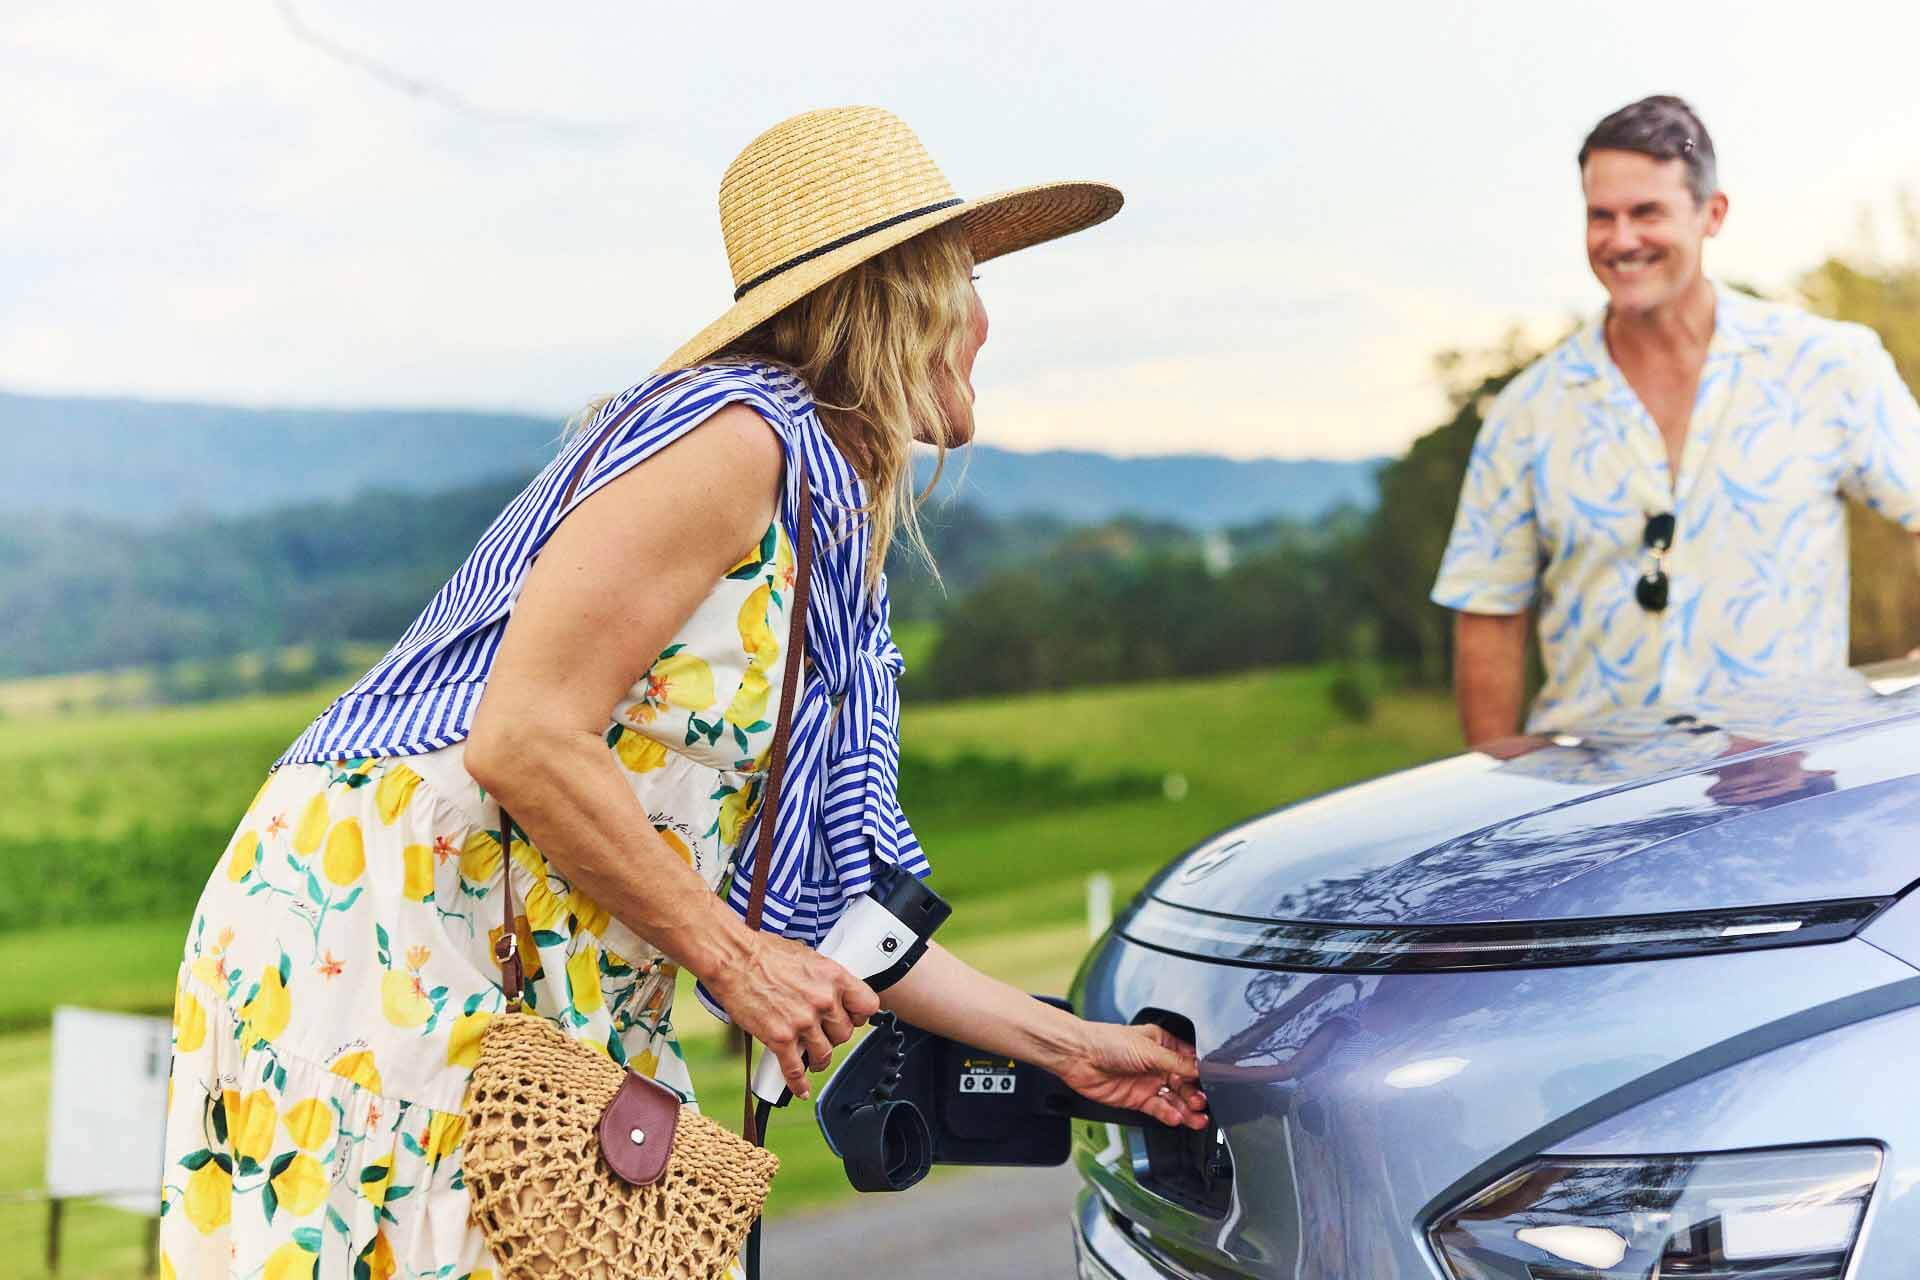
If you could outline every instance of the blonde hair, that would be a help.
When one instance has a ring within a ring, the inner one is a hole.
[[[788,366],[808,385],[824,428],[867,485],[870,499],[863,513],[870,523],[868,581],[876,585],[890,545],[898,537],[938,576],[918,521],[918,508],[937,480],[953,440],[971,438],[972,411],[960,362],[973,319],[972,252],[964,231],[952,222],[902,242],[821,285],[728,346],[717,358],[757,358]],[[911,483],[912,446],[918,434],[937,449],[936,469],[926,489],[916,493]]]
[[[824,429],[864,481],[870,498],[861,513],[870,523],[867,583],[875,589],[890,546],[898,537],[939,578],[918,521],[918,508],[939,478],[951,442],[971,438],[972,412],[960,363],[973,317],[972,252],[964,231],[950,223],[904,241],[817,287],[710,358],[710,362],[755,359],[785,366],[807,383]],[[910,482],[916,426],[938,451],[935,470],[925,490],[915,493]],[[612,397],[602,397],[585,406],[568,424],[569,437],[589,425]]]

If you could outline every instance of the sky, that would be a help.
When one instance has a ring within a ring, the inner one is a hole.
[[[461,407],[565,415],[586,400],[632,383],[728,305],[731,289],[715,204],[720,173],[751,137],[783,117],[821,106],[876,103],[904,117],[963,195],[1064,178],[1104,178],[1127,192],[1122,214],[1094,230],[982,266],[993,333],[975,369],[980,440],[1007,448],[1341,458],[1393,453],[1446,416],[1432,356],[1491,345],[1516,324],[1546,340],[1602,298],[1585,265],[1575,152],[1601,115],[1648,92],[1679,92],[1712,130],[1733,213],[1707,260],[1712,273],[1780,292],[1829,254],[1852,251],[1920,179],[1920,6],[1879,1],[1704,3],[1133,4],[978,0],[954,4],[509,4],[488,0],[200,0],[195,5],[8,0],[0,22],[0,389],[282,405]]]

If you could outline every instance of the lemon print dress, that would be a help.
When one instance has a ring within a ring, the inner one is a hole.
[[[425,754],[286,766],[269,775],[198,904],[178,985],[161,1240],[174,1275],[264,1276],[270,1280],[344,1274],[366,1279],[484,1276],[492,1267],[469,1213],[461,1176],[462,1095],[488,1019],[503,1007],[491,942],[500,933],[500,878],[513,875],[522,953],[532,960],[525,1002],[614,1058],[693,1096],[670,1018],[676,967],[554,871],[518,833],[511,868],[503,865],[497,810],[465,770],[463,742]],[[776,523],[754,553],[723,580],[615,711],[605,739],[659,835],[716,889],[760,796],[775,714],[794,565],[790,542]]]
[[[394,651],[322,716],[269,775],[214,870],[191,922],[176,997],[161,1218],[162,1276],[300,1280],[480,1280],[495,1270],[462,1184],[463,1095],[488,1020],[504,1007],[492,944],[501,926],[501,878],[513,876],[528,1005],[583,1041],[692,1097],[672,1024],[675,966],[564,878],[519,831],[506,865],[496,809],[463,767],[465,732],[500,630],[542,538],[567,512],[561,482],[588,446],[573,445],[510,507]],[[816,942],[880,856],[927,873],[894,795],[899,659],[887,629],[885,589],[866,590],[864,531],[843,522],[865,496],[818,424],[799,382],[769,369],[711,369],[649,412],[636,409],[643,383],[602,412],[625,415],[586,470],[580,498],[732,400],[746,400],[770,420],[788,451],[788,490],[766,536],[716,587],[609,717],[607,747],[658,834],[716,889],[746,858],[777,716],[794,576],[795,449],[806,449],[819,550],[788,784],[814,804],[783,806],[773,867],[779,931]],[[325,743],[398,744],[326,755]],[[429,664],[431,677],[406,686],[397,673]]]

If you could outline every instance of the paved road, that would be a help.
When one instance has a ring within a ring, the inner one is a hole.
[[[851,1276],[874,1280],[1070,1280],[1074,1274],[1069,1215],[1078,1180],[1070,1166],[1051,1169],[976,1170],[950,1175],[899,1194],[866,1195],[847,1205],[825,1212],[778,1219],[766,1225],[763,1246],[763,1280],[817,1280],[823,1276]]]

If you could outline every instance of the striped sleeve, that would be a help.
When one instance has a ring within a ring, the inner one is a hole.
[[[647,380],[609,401],[581,433],[589,455],[573,460],[581,479],[566,506],[554,513],[551,528],[603,487],[705,422],[727,405],[741,401],[757,411],[781,437],[784,447],[791,448],[786,407],[753,369],[721,365],[678,371]]]

